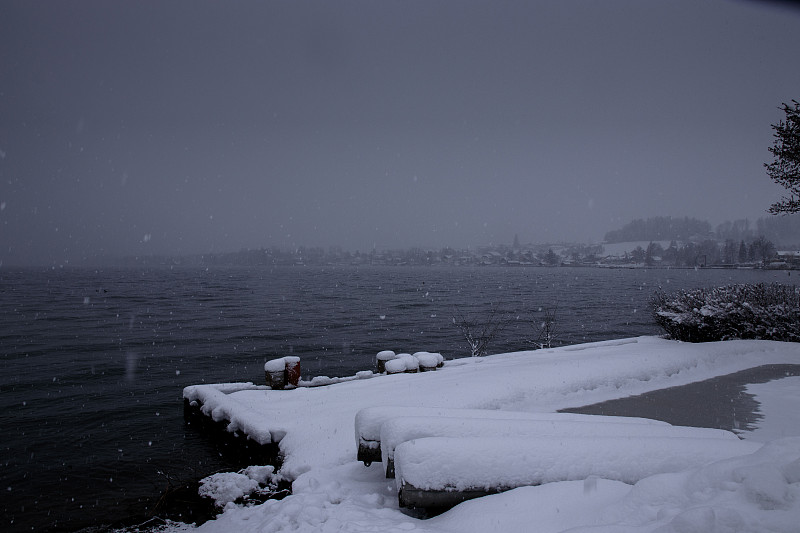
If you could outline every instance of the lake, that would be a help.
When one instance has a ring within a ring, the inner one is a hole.
[[[263,382],[265,360],[290,354],[300,356],[304,380],[319,375],[344,376],[374,368],[374,356],[380,350],[441,352],[447,359],[468,356],[470,351],[453,322],[453,317],[485,318],[494,308],[509,318],[507,326],[488,348],[489,354],[530,349],[546,312],[554,312],[557,343],[569,344],[660,333],[651,316],[647,301],[658,287],[671,290],[748,282],[793,282],[789,272],[756,270],[449,267],[285,267],[269,269],[236,268],[76,269],[0,269],[0,355],[0,415],[2,434],[2,527],[4,531],[57,530],[67,531],[145,516],[166,487],[184,479],[198,479],[216,471],[237,469],[201,434],[183,424],[182,388],[190,384],[241,381]]]

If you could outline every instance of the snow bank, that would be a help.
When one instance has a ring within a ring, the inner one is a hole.
[[[353,376],[339,377],[317,376],[313,377],[311,380],[305,381],[301,380],[297,383],[299,387],[315,387],[331,385],[361,379],[368,379],[378,376],[371,371],[359,371]]]
[[[505,489],[558,481],[581,480],[594,476],[633,484],[646,477],[661,473],[676,472],[705,465],[716,460],[752,453],[761,447],[760,443],[715,438],[633,437],[594,437],[590,439],[574,437],[539,437],[531,438],[509,437],[483,437],[461,438],[436,437],[424,438],[401,443],[395,451],[396,486],[402,492],[408,484],[419,490],[429,491],[489,489],[500,488]]]
[[[400,533],[412,530],[422,533],[484,533],[492,531],[529,532],[534,524],[536,533],[604,533],[753,532],[796,533],[800,517],[800,438],[771,442],[754,453],[714,462],[699,468],[678,473],[661,474],[643,479],[633,486],[621,482],[592,477],[582,480],[521,487],[510,491],[465,502],[437,517],[425,521],[412,518],[399,510],[394,486],[388,486],[378,467],[366,468],[355,462],[333,467],[319,468],[298,477],[293,486],[293,494],[280,501],[272,500],[255,507],[230,507],[216,519],[196,529],[203,533],[323,532]]]
[[[533,487],[525,487],[463,503],[449,512],[425,522],[425,531],[471,533],[491,531],[527,531],[535,522],[537,533],[553,533],[565,531],[572,533],[673,533],[752,532],[797,533],[800,522],[800,478],[797,471],[800,457],[800,439],[794,438],[768,444],[754,453],[711,463],[698,469],[677,473],[656,475],[642,480],[632,487],[621,483],[599,479],[554,483]]]
[[[492,437],[496,438],[579,437],[590,439],[601,437],[657,437],[719,439],[731,440],[739,442],[739,438],[731,432],[716,429],[614,422],[613,417],[589,416],[584,419],[559,419],[557,415],[547,420],[521,420],[415,417],[404,417],[391,419],[382,425],[380,443],[382,454],[382,462],[388,478],[394,476],[394,455],[396,447],[407,441],[428,437],[472,438],[479,437]]]
[[[768,383],[752,384],[745,387],[745,392],[755,396],[759,404],[757,412],[762,419],[755,423],[755,429],[745,434],[748,439],[765,442],[785,437],[797,435],[800,428],[800,423],[791,424],[786,421],[800,412],[800,376],[794,376],[772,381]]]
[[[604,421],[609,422],[669,426],[669,423],[643,418],[587,415],[572,413],[535,413],[519,411],[507,411],[476,409],[394,406],[378,406],[361,409],[356,414],[354,422],[356,438],[356,443],[366,440],[380,442],[382,428],[385,423],[391,420],[402,417],[423,417],[428,419],[439,420],[443,418],[450,418],[458,420],[468,420],[472,419],[558,421],[578,421],[593,422]]]
[[[355,434],[357,449],[357,460],[369,463],[382,459],[381,450],[381,434],[383,425],[388,421],[398,417],[419,416],[438,418],[444,417],[462,419],[530,420],[615,421],[619,423],[634,423],[660,425],[668,425],[667,423],[648,419],[629,417],[600,417],[589,415],[566,413],[537,413],[506,411],[494,411],[483,409],[436,408],[429,407],[380,406],[362,409],[355,415]]]

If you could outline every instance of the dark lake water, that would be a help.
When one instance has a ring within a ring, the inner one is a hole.
[[[747,282],[793,282],[786,272],[742,270],[655,270],[575,268],[289,267],[270,269],[219,268],[0,270],[0,416],[3,491],[1,528],[5,531],[74,530],[146,513],[171,481],[200,478],[219,470],[232,469],[205,436],[183,425],[181,389],[200,382],[263,381],[263,363],[268,359],[290,354],[300,356],[304,380],[317,375],[342,376],[373,368],[374,355],[380,350],[440,352],[448,359],[470,355],[452,322],[454,315],[485,316],[493,306],[509,313],[513,320],[489,349],[489,354],[530,349],[526,339],[536,338],[543,310],[556,309],[557,340],[567,344],[660,333],[649,313],[648,300],[659,286],[669,290]]]

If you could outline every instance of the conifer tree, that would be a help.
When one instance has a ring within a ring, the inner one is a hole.
[[[786,115],[786,119],[772,125],[774,140],[773,146],[768,149],[774,156],[773,162],[765,165],[768,176],[777,183],[787,189],[788,195],[770,206],[769,212],[773,214],[788,214],[800,212],[800,105],[798,101],[792,100],[793,106],[784,103],[781,108]]]

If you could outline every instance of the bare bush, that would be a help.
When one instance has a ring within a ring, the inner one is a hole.
[[[534,317],[533,322],[537,332],[537,337],[526,341],[537,349],[552,348],[558,342],[557,313],[557,307],[550,308],[538,309],[542,314],[541,318]]]
[[[473,316],[467,316],[458,312],[454,313],[453,323],[459,330],[469,346],[472,357],[483,356],[487,354],[488,346],[502,331],[509,323],[508,313],[498,311],[494,306],[487,315],[477,318]]]

